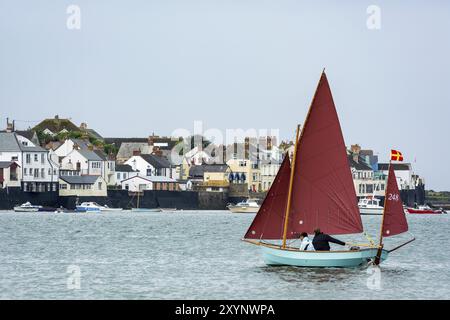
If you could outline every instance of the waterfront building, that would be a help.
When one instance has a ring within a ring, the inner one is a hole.
[[[281,161],[279,160],[273,160],[269,162],[265,162],[261,163],[261,192],[265,192],[269,190],[276,176],[281,165]]]
[[[224,164],[204,164],[200,165],[194,165],[190,167],[189,174],[189,180],[192,184],[192,190],[202,190],[212,192],[222,192],[227,191],[230,184],[229,179],[230,173],[231,175],[231,170],[229,166]]]
[[[125,163],[131,166],[134,170],[139,171],[139,175],[143,177],[159,176],[163,176],[169,178],[178,179],[176,167],[171,164],[165,157],[154,154],[142,154],[140,155],[136,155],[127,160]]]
[[[48,151],[35,144],[30,140],[24,137],[19,135],[15,132],[0,132],[0,161],[5,162],[16,162],[21,173],[17,175],[21,178],[21,187],[23,191],[30,192],[40,192],[57,191],[58,179],[58,164],[53,162],[50,158]]]
[[[0,189],[8,188],[13,187],[20,187],[21,185],[21,174],[20,167],[16,162],[12,161],[0,161]]]
[[[100,196],[107,197],[107,185],[105,181],[102,176],[98,175],[64,175],[59,177],[59,196]]]
[[[121,185],[122,181],[130,178],[139,174],[139,170],[134,170],[130,165],[124,164],[120,164],[116,163],[115,168],[115,172],[116,176],[115,181],[116,181],[116,185]]]
[[[174,179],[163,176],[133,176],[129,178],[121,181],[121,185],[123,190],[127,190],[131,192],[141,192],[147,190],[157,190],[176,191],[180,190],[178,182]]]

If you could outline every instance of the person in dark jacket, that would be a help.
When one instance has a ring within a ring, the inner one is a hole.
[[[320,229],[317,229],[314,231],[315,235],[312,241],[313,246],[316,251],[330,251],[330,247],[329,242],[330,242],[344,246],[346,245],[346,243],[341,241],[321,232]]]

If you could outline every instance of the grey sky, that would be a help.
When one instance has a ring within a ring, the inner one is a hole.
[[[450,158],[450,61],[450,1],[319,1],[278,0],[268,1],[245,0],[137,1],[36,1],[0,0],[0,99],[2,128],[8,115],[12,119],[34,121],[57,114],[72,118],[76,124],[84,121],[104,136],[147,136],[151,132],[167,136],[176,128],[193,129],[193,120],[202,120],[207,128],[278,128],[282,138],[292,138],[295,125],[304,119],[322,68],[326,67],[347,144],[357,143],[380,153],[381,160],[386,160],[390,147],[403,151],[407,161],[416,162],[415,171],[425,177],[428,188],[450,190],[450,170],[447,165]],[[75,31],[66,29],[66,8],[70,3],[81,7],[81,30]],[[381,8],[381,30],[368,30],[366,8],[373,3]],[[16,122],[19,127],[25,128],[34,122]]]

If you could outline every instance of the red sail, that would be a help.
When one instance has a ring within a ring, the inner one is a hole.
[[[281,239],[283,234],[285,213],[286,209],[290,176],[290,163],[289,156],[287,153],[270,189],[256,216],[248,230],[244,238],[249,239]]]
[[[359,210],[357,206],[357,199],[342,132],[329,85],[326,75],[323,72],[317,88],[297,146],[297,153],[292,194],[292,202],[288,226],[287,238],[292,238],[300,232],[313,233],[314,229],[319,228],[324,232],[330,234],[346,234],[361,233],[363,228]]]
[[[387,237],[397,235],[404,232],[408,231],[408,226],[403,207],[403,205],[397,183],[395,174],[392,166],[390,164],[389,170],[386,193],[384,209],[384,215],[383,220],[382,233],[383,237]]]

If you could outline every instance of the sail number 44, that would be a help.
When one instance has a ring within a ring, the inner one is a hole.
[[[399,196],[400,195],[396,194],[389,193],[388,196],[388,200],[391,201],[399,201]]]

